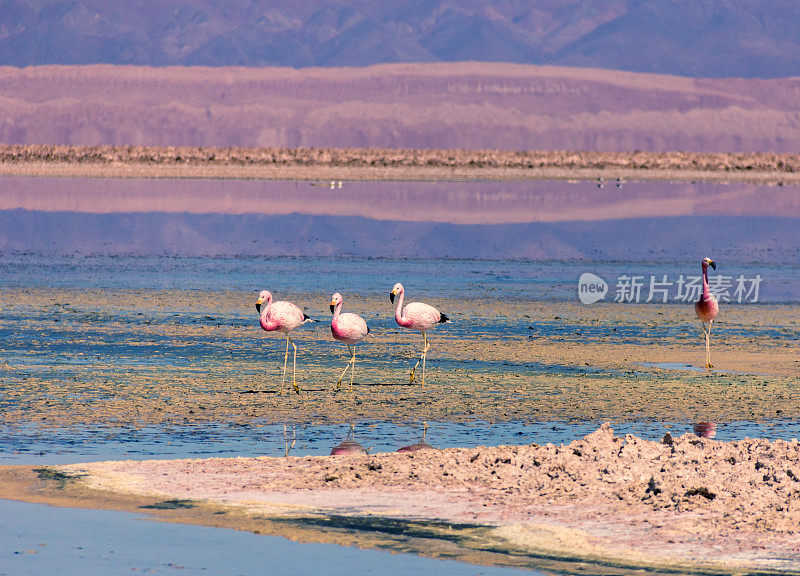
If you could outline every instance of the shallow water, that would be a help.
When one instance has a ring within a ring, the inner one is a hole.
[[[636,302],[647,302],[652,275],[658,283],[664,276],[669,284],[668,302],[681,305],[692,304],[678,298],[678,282],[681,277],[699,276],[699,265],[662,258],[608,261],[600,257],[558,260],[462,259],[450,253],[444,257],[406,258],[325,255],[321,256],[123,256],[5,252],[0,251],[0,287],[11,288],[33,287],[137,290],[238,291],[269,289],[275,294],[319,293],[334,292],[363,296],[387,295],[396,281],[401,281],[416,294],[430,298],[499,299],[508,298],[538,301],[577,301],[578,279],[585,272],[596,274],[609,284],[609,292],[603,301],[610,302],[630,294],[623,289],[623,277],[637,277],[642,284]],[[718,273],[731,278],[728,293],[732,305],[751,304],[754,297],[743,292],[740,303],[735,295],[737,277],[744,277],[747,282],[744,286],[749,291],[751,279],[761,276],[758,303],[800,303],[800,279],[797,274],[799,264],[795,262],[727,262],[719,260]],[[660,293],[654,293],[655,302],[660,302]]]
[[[731,370],[722,370],[714,368],[709,369],[702,366],[697,366],[675,362],[638,362],[637,365],[649,368],[656,368],[670,370],[679,370],[704,373],[731,374],[751,375],[755,373],[752,372],[743,372]]]
[[[245,428],[233,425],[206,425],[165,429],[119,430],[99,428],[63,430],[43,430],[32,426],[0,429],[0,464],[62,464],[109,460],[133,460],[254,456],[284,456],[287,452],[292,456],[325,456],[350,433],[348,425],[309,426],[305,425],[288,425],[285,435],[283,425],[265,424]],[[468,424],[448,422],[429,422],[425,440],[436,448],[491,446],[527,444],[566,444],[596,430],[600,423],[583,422],[499,423],[476,422]],[[422,440],[423,425],[400,425],[384,422],[361,422],[356,426],[352,437],[372,453],[393,452]],[[717,424],[715,440],[734,441],[755,437],[789,440],[800,437],[800,421],[774,420],[765,422],[734,422]],[[660,440],[666,432],[676,436],[693,431],[693,422],[611,422],[616,435],[631,434],[653,440]]]
[[[507,576],[539,573],[535,571],[500,567],[479,566],[448,560],[431,559],[411,554],[402,554],[324,544],[297,543],[286,539],[230,530],[148,521],[144,515],[98,510],[54,508],[43,505],[0,500],[0,575],[29,576],[57,573],[63,576],[105,575],[114,576],[126,573],[236,576],[264,574],[315,574],[333,576],[350,576],[356,569],[359,574],[402,575],[433,574],[451,576]]]

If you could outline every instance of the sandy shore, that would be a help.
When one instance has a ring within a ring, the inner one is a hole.
[[[350,181],[437,181],[566,179],[591,180],[598,178],[609,180],[739,182],[783,185],[800,183],[800,155],[757,153],[738,154],[633,152],[625,153],[550,151],[513,152],[507,151],[287,148],[229,148],[74,146],[48,146],[0,145],[0,176],[130,178],[341,180]]]
[[[377,545],[382,533],[403,534],[402,525],[418,538],[420,526],[428,526],[425,537],[434,548],[438,540],[454,542],[463,549],[507,556],[506,564],[537,566],[537,558],[604,566],[715,573],[800,573],[800,551],[797,546],[800,522],[800,443],[751,439],[727,444],[689,434],[656,442],[632,436],[617,437],[606,423],[599,430],[566,446],[501,446],[338,457],[249,458],[99,463],[51,467],[39,477],[50,478],[48,491],[109,505],[108,495],[121,495],[148,508],[204,508],[208,513],[240,519],[229,527],[253,530],[252,520],[262,519],[266,533],[281,533],[275,526],[302,528],[326,542],[325,531],[345,535],[360,526],[359,545]],[[175,520],[198,521],[178,515]]]

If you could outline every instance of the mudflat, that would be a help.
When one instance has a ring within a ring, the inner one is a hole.
[[[430,420],[458,422],[623,421],[753,422],[800,418],[800,341],[797,337],[800,309],[792,305],[726,305],[712,331],[712,371],[701,370],[705,357],[703,334],[691,306],[664,304],[599,304],[438,298],[429,300],[454,321],[429,333],[426,385],[409,385],[409,372],[422,350],[421,335],[396,327],[388,298],[350,295],[346,306],[364,316],[374,333],[358,346],[354,387],[336,392],[336,380],[349,356],[345,346],[331,339],[326,312],[330,294],[290,294],[320,321],[297,329],[292,337],[298,345],[297,380],[303,394],[280,394],[286,338],[263,332],[257,324],[253,293],[233,291],[10,289],[0,291],[9,329],[25,337],[0,364],[0,376],[6,384],[3,419],[9,425],[35,422],[40,428],[108,425],[134,428],[227,422],[247,427],[265,423],[327,424],[377,420],[402,423]]]

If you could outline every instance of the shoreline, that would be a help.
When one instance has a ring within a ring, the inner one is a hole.
[[[397,181],[518,181],[541,180],[595,180],[602,177],[609,186],[619,178],[623,181],[675,181],[721,183],[731,182],[772,185],[800,185],[800,155],[755,153],[746,154],[658,153],[639,152],[621,153],[546,151],[519,152],[493,151],[290,148],[214,148],[117,146],[42,146],[0,145],[0,176],[15,176],[60,178],[181,179]]]
[[[610,567],[624,571],[642,569],[713,574],[750,572],[800,574],[800,556],[794,546],[799,508],[792,491],[800,458],[798,442],[751,440],[727,443],[686,435],[655,442],[633,436],[617,437],[607,423],[594,432],[567,445],[478,447],[339,457],[270,457],[95,463],[44,467],[0,466],[0,497],[59,506],[100,508],[152,513],[157,519],[237,529],[300,540],[403,550],[430,556],[445,555],[469,562],[557,570],[576,570],[592,575]]]

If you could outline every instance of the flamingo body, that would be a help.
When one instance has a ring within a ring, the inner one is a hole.
[[[338,318],[334,317],[331,324],[331,332],[333,337],[337,340],[353,345],[363,340],[370,331],[363,318],[353,313],[341,313]]]
[[[441,323],[447,321],[446,317],[442,321],[442,315],[434,306],[419,302],[413,302],[406,305],[401,312],[399,305],[395,319],[398,325],[415,330],[426,331],[433,329]]]
[[[699,301],[694,304],[696,316],[703,322],[710,322],[717,318],[719,311],[719,306],[716,297],[710,294],[706,295],[705,290]]]
[[[343,301],[341,294],[337,292],[333,294],[330,306],[333,313],[331,324],[331,333],[334,339],[341,341],[347,344],[351,357],[348,363],[337,382],[337,391],[341,386],[341,381],[348,369],[351,369],[351,390],[354,376],[355,352],[355,345],[366,337],[370,332],[365,320],[357,314],[341,312]]]
[[[331,305],[333,316],[331,323],[331,332],[333,337],[337,340],[344,342],[349,345],[356,344],[365,338],[370,332],[365,320],[360,316],[353,313],[342,313],[341,311],[343,300],[341,295],[337,292],[332,297]]]
[[[266,331],[276,331],[288,334],[295,329],[308,320],[308,316],[304,314],[300,308],[290,302],[284,301],[271,302],[271,306],[268,305],[267,313],[260,316],[260,325]]]
[[[395,320],[399,326],[417,330],[424,332],[434,328],[441,323],[449,322],[449,318],[434,307],[424,303],[416,302],[410,303],[404,307],[404,286],[398,282],[390,293],[390,298],[393,303],[396,296],[398,300],[395,316]]]
[[[259,320],[260,326],[267,332],[280,332],[286,334],[287,342],[281,391],[283,395],[290,342],[294,348],[293,371],[293,379],[292,384],[295,392],[299,394],[300,390],[296,383],[296,359],[297,347],[291,339],[289,333],[303,324],[312,320],[298,307],[290,302],[282,301],[273,302],[272,294],[266,290],[262,290],[255,305],[260,315]]]

